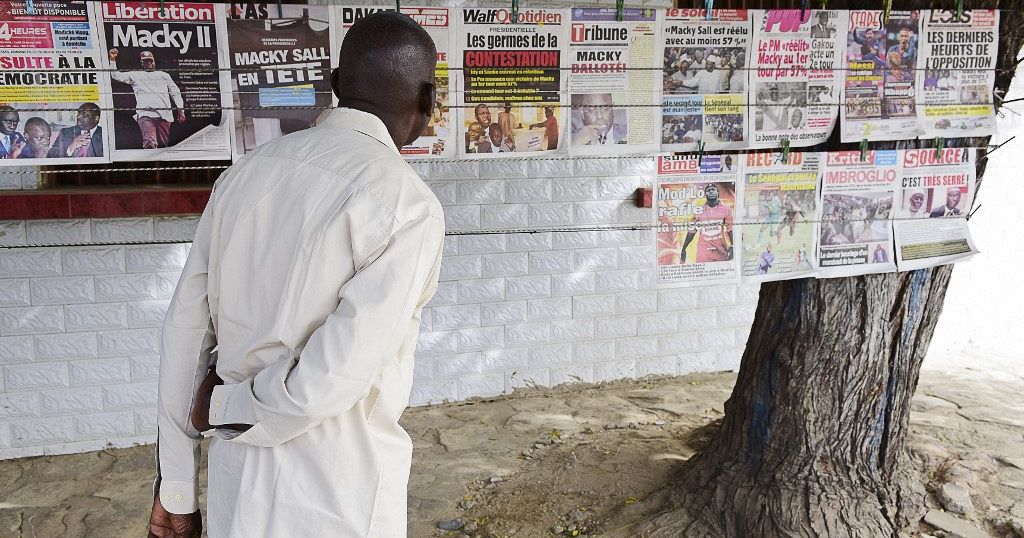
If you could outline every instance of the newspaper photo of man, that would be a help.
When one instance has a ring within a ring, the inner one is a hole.
[[[104,153],[102,134],[102,126],[99,125],[101,112],[100,108],[96,103],[84,103],[78,108],[75,125],[60,129],[58,136],[50,148],[47,156],[51,158],[70,157],[102,157]]]
[[[12,107],[8,105],[0,106],[0,159],[11,159],[18,158],[26,143],[24,136],[17,130],[20,123],[20,117],[17,111]]]
[[[186,122],[185,105],[181,90],[168,73],[156,68],[156,58],[152,51],[145,50],[140,53],[139,60],[143,70],[118,71],[116,63],[119,55],[118,49],[112,47],[108,53],[112,69],[111,78],[115,81],[131,86],[136,102],[135,117],[142,135],[142,149],[155,149],[169,146],[171,124],[176,121],[179,125]]]
[[[599,93],[597,94],[571,94],[571,145],[576,146],[597,146],[621,144],[627,143],[627,125],[625,120],[626,110],[621,108],[614,108],[612,93]]]
[[[49,124],[45,119],[38,117],[31,117],[25,122],[24,133],[26,144],[21,150],[17,158],[46,158],[50,149],[51,142],[52,130]]]

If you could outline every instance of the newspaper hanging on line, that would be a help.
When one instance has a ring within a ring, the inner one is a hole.
[[[918,94],[916,80],[920,34],[921,11],[892,11],[884,23],[882,11],[850,11],[846,48],[845,95],[841,113],[841,138],[843,142],[849,142],[912,139],[923,134],[918,125],[916,106]]]
[[[901,154],[895,150],[868,151],[863,162],[859,151],[827,152],[822,178],[817,231],[819,242],[817,253],[818,277],[837,277],[897,271],[892,235],[892,219],[895,214],[894,193],[900,188]]]
[[[311,127],[319,115],[335,103],[329,74],[336,63],[331,54],[338,48],[331,41],[329,6],[322,5],[280,5],[263,2],[220,4],[226,15],[227,39],[220,42],[221,54],[230,59],[232,102],[235,109],[233,116],[232,156],[236,159],[260,145],[288,134]]]
[[[963,10],[963,17],[958,19],[955,10],[932,10],[924,12],[922,30],[924,38],[917,71],[918,86],[921,90],[918,106],[918,117],[924,135],[931,137],[964,137],[987,136],[994,134],[996,126],[992,96],[995,78],[996,56],[999,47],[998,38],[999,14],[997,10]]]
[[[805,147],[824,142],[830,135],[838,117],[843,47],[848,12],[835,10],[759,10],[752,13],[755,31],[749,73],[749,101],[753,103],[750,132],[752,148],[778,148],[783,140],[789,140],[791,147]]]
[[[107,1],[98,4],[105,66],[112,94],[114,133],[112,158],[116,161],[163,160],[229,159],[231,155],[230,135],[232,110],[229,73],[226,60],[219,55],[218,40],[225,36],[223,12],[214,3],[144,2]]]
[[[455,118],[451,109],[451,89],[456,79],[456,72],[448,68],[453,64],[450,55],[454,53],[454,18],[459,14],[459,10],[446,7],[423,7],[401,6],[401,13],[410,17],[423,27],[433,40],[437,53],[437,62],[435,70],[436,86],[436,103],[431,119],[417,140],[401,149],[401,154],[407,158],[419,158],[452,157],[456,155]],[[331,26],[340,30],[337,40],[338,45],[332,49],[337,50],[349,28],[358,20],[370,14],[381,11],[394,11],[393,7],[334,5],[332,12],[335,21]]]
[[[733,162],[733,155],[708,155],[700,159],[695,155],[683,156],[658,156],[654,206],[656,252],[655,261],[656,285],[660,287],[684,286],[697,284],[738,282],[739,273],[737,261],[739,250],[736,246],[737,233],[734,226],[734,216],[737,200],[738,163]]]
[[[28,14],[25,1],[0,2],[0,166],[11,166],[96,163],[109,161],[109,96],[100,92],[99,47],[95,39],[96,25],[86,2],[71,0],[37,0],[34,4],[34,14]]]
[[[694,151],[703,142],[708,150],[743,148],[749,146],[747,114],[747,67],[752,37],[751,12],[746,10],[713,10],[709,21],[704,9],[667,9],[663,18],[660,48],[662,56],[662,91],[661,148],[665,151]]]
[[[616,10],[611,8],[573,8],[569,42],[570,66],[568,89],[570,96],[570,119],[569,142],[571,151],[576,154],[595,154],[657,152],[660,144],[657,120],[661,113],[654,105],[659,93],[655,58],[657,9],[623,9],[623,22],[616,22]]]
[[[783,162],[781,153],[756,152],[744,155],[743,176],[741,191],[742,212],[741,241],[742,249],[741,268],[744,281],[759,282],[811,276],[815,274],[814,255],[816,248],[815,224],[818,178],[824,153],[789,152],[788,162]]]
[[[471,158],[509,154],[541,154],[563,149],[562,126],[566,120],[566,93],[568,74],[560,68],[568,64],[568,32],[570,12],[566,9],[521,9],[518,13],[518,21],[513,25],[511,10],[503,8],[467,8],[462,10],[459,31],[459,45],[462,55],[457,59],[461,72],[458,103],[460,107],[459,138],[459,155]]]
[[[898,191],[899,210],[893,225],[898,269],[904,271],[945,264],[972,257],[977,251],[969,231],[967,218],[975,195],[976,159],[976,148],[951,148],[942,150],[937,156],[936,149],[902,150],[902,172],[901,187]]]

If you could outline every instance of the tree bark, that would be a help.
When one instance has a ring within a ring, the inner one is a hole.
[[[764,284],[734,390],[725,407],[725,417],[712,443],[682,466],[666,512],[634,528],[633,535],[656,537],[738,537],[814,536],[875,538],[900,535],[923,515],[924,488],[911,478],[905,445],[911,398],[917,386],[919,371],[940,313],[952,266],[946,266],[910,272],[824,280],[804,279]],[[1009,86],[1021,42],[1024,8],[1019,0],[986,6],[1015,9],[1002,12],[996,85],[997,105]],[[953,3],[896,2],[892,9],[952,8]],[[879,9],[879,2],[834,2],[829,8]],[[950,139],[947,146],[987,146],[987,139]],[[930,146],[914,141],[871,145],[878,149]],[[814,150],[854,148],[840,144],[835,134],[828,144]],[[979,150],[978,176],[980,185],[987,150]],[[758,7],[745,1],[743,6],[728,2],[721,7]]]

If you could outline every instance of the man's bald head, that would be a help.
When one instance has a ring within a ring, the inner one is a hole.
[[[333,74],[333,87],[341,106],[363,110],[372,113],[383,121],[398,146],[409,144],[417,138],[429,121],[435,99],[435,71],[437,54],[435,45],[427,32],[409,17],[392,11],[385,11],[371,14],[356,22],[348,31],[341,46],[338,65]]]

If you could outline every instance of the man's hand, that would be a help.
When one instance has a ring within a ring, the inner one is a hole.
[[[600,131],[597,127],[590,125],[585,125],[577,132],[572,141],[573,145],[585,145],[596,142],[600,139]]]
[[[76,152],[81,148],[90,144],[91,142],[91,136],[87,133],[83,132],[74,138],[68,148],[67,153],[67,157],[73,157]]]
[[[176,119],[178,123],[185,123],[186,119],[186,116],[184,111],[179,109],[176,113]]]
[[[15,159],[20,158],[21,153],[25,150],[26,146],[26,142],[21,142],[14,144],[7,158],[10,159]]]
[[[117,58],[118,58],[119,52],[117,48],[111,48],[108,52],[108,57],[109,61],[114,62],[116,62]]]
[[[196,430],[202,432],[212,429],[212,427],[209,423],[211,397],[215,387],[223,384],[223,380],[218,376],[215,369],[211,368],[205,379],[201,383],[198,388],[194,397],[190,414],[191,423]]]
[[[159,500],[159,493],[154,498],[147,538],[199,538],[202,534],[202,519],[199,510],[191,514],[173,514],[164,509]]]

